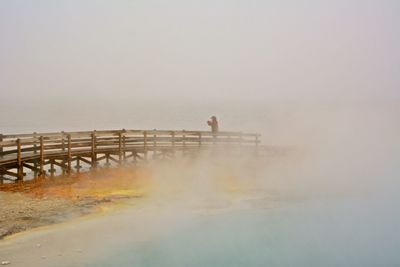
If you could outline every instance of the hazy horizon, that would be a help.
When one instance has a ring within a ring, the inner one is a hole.
[[[2,101],[0,108],[0,124],[2,133],[85,130],[117,128],[180,129],[208,129],[204,121],[212,115],[218,115],[222,129],[261,132],[271,141],[277,136],[299,131],[296,127],[315,129],[315,125],[303,125],[332,119],[332,113],[338,113],[338,120],[351,112],[353,117],[376,116],[395,118],[399,112],[400,92],[399,54],[400,40],[400,4],[395,1],[292,1],[215,1],[72,1],[0,1],[0,31],[2,38],[0,45],[0,93]]]
[[[231,159],[227,150],[182,158],[149,161],[155,186],[139,205],[136,198],[115,213],[43,230],[5,242],[0,254],[1,260],[11,261],[13,266],[74,266],[78,264],[95,266],[260,266],[398,266],[400,239],[399,179],[400,131],[400,1],[396,0],[215,0],[211,1],[157,0],[66,0],[1,0],[0,8],[0,133],[12,133],[114,129],[163,129],[210,130],[205,121],[215,114],[218,118],[221,131],[260,132],[268,157],[247,156],[241,150]],[[51,152],[45,164],[64,166],[66,161]],[[92,146],[91,159],[103,151]],[[16,156],[20,173],[27,166]],[[79,148],[75,161],[87,155]],[[116,145],[111,139],[105,139],[107,144]]]
[[[400,73],[398,69],[400,40],[400,3],[396,1],[325,1],[321,0],[297,1],[191,1],[63,1],[0,1],[0,31],[2,38],[0,45],[0,83],[3,112],[13,113],[16,120],[28,112],[44,111],[54,113],[81,108],[94,115],[99,107],[112,109],[127,106],[144,105],[168,114],[168,107],[195,103],[229,105],[236,103],[243,105],[279,103],[353,103],[366,102],[370,105],[398,105],[400,97]]]

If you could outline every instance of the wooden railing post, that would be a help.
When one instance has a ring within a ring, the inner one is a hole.
[[[143,132],[144,144],[144,159],[147,160],[147,131],[145,131]]]
[[[0,158],[3,158],[3,145],[0,145]],[[0,173],[0,184],[3,184],[4,180],[3,178],[3,174]],[[4,138],[3,139],[3,134],[0,134],[0,142],[2,142]]]
[[[0,145],[0,158],[4,157],[3,156],[3,145]],[[0,184],[3,184],[4,181],[3,176],[3,175],[4,174],[0,173]],[[0,134],[0,142],[4,141],[3,140],[3,134]]]
[[[0,145],[0,158],[4,157],[3,156],[3,145]],[[0,184],[3,184],[4,183],[3,174],[0,173]],[[0,134],[0,142],[3,142],[3,134]]]
[[[119,164],[123,163],[122,162],[122,134],[120,131],[118,134],[118,144],[119,144],[118,148],[118,152]]]
[[[3,156],[3,145],[0,145],[0,158],[4,157]],[[3,134],[0,134],[0,142],[2,142],[4,138],[3,139]]]
[[[23,181],[23,166],[22,162],[21,147],[21,141],[19,138],[16,140],[17,150],[17,162],[18,168],[17,166],[18,171],[18,175],[17,179],[19,182]]]
[[[43,136],[41,136],[39,137],[40,145],[40,162],[39,160],[40,167],[40,171],[39,175],[40,177],[44,177],[45,176],[44,169],[44,145]]]
[[[123,161],[126,161],[126,138],[125,133],[122,137],[122,145]]]
[[[182,141],[183,139],[183,149],[185,152],[186,148],[186,137],[185,130],[183,130]]]
[[[200,131],[198,135],[199,135],[199,141],[198,142],[200,148],[202,145],[202,134]]]
[[[63,130],[61,133],[61,143],[62,151],[65,151],[65,138],[64,135],[65,137],[65,133]]]
[[[71,174],[72,170],[71,163],[72,156],[71,145],[71,136],[69,133],[67,136],[67,173],[70,174]]]
[[[3,148],[3,145],[0,145],[0,158],[3,158],[3,150],[4,152]],[[3,179],[4,177],[2,173],[0,173],[0,184],[3,184],[4,183],[4,179]],[[4,139],[3,134],[0,134],[0,141],[1,143]]]
[[[38,140],[37,137],[37,133],[35,132],[33,132],[33,136],[34,140],[33,145],[33,151],[36,156],[37,153],[37,144]],[[34,164],[34,179],[37,179],[38,175],[38,170],[37,172],[38,166],[38,160],[35,160],[33,164]]]
[[[171,139],[172,145],[172,154],[175,155],[175,132],[173,131],[172,130],[171,135],[172,141]]]
[[[157,143],[156,139],[157,137],[156,133],[156,129],[154,129],[153,142],[153,158],[157,158]]]
[[[33,132],[34,143],[33,148],[34,154],[37,154],[37,133],[35,132]]]
[[[96,146],[96,131],[94,130],[91,135],[91,162],[92,168],[95,168],[97,164]]]
[[[126,162],[126,156],[127,158],[126,153],[127,153],[126,148],[126,130],[124,129],[122,129],[122,149],[123,157],[123,161]]]

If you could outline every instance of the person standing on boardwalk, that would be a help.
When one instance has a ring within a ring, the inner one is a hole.
[[[211,128],[212,133],[217,133],[219,129],[218,130],[219,126],[218,128],[218,122],[216,116],[212,116],[210,121],[209,119],[207,122],[207,123]]]

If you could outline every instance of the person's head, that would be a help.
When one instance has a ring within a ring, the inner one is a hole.
[[[216,121],[217,120],[216,116],[213,116],[211,117],[212,121]]]

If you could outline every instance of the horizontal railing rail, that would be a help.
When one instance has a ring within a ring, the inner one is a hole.
[[[164,130],[102,130],[67,132],[55,132],[15,134],[0,134],[0,182],[3,182],[4,175],[15,177],[19,180],[23,180],[24,168],[32,170],[37,174],[41,176],[45,175],[44,165],[51,164],[50,171],[52,175],[55,171],[54,166],[60,166],[63,172],[70,173],[72,168],[71,162],[75,160],[77,170],[81,168],[80,161],[87,163],[95,167],[100,160],[106,159],[108,164],[110,160],[120,162],[128,157],[147,159],[147,151],[152,151],[155,157],[158,153],[162,153],[204,148],[215,146],[251,146],[258,147],[260,140],[260,134],[236,132],[223,132],[213,133],[208,131]],[[16,173],[12,173],[11,169],[17,169]],[[10,180],[7,176],[5,180]]]

